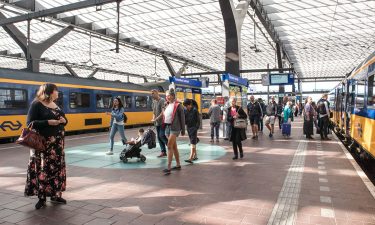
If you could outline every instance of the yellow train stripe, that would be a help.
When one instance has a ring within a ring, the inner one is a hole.
[[[353,75],[352,75],[347,79],[353,79],[354,77],[355,76],[364,69],[374,62],[375,62],[375,57],[374,57],[370,60],[364,65],[353,73]]]
[[[145,93],[150,94],[150,92],[148,91],[143,91],[127,89],[116,88],[100,87],[93,86],[77,85],[72,84],[54,83],[59,87],[64,87],[77,88],[81,88],[97,90],[106,90],[117,91],[126,92]],[[7,83],[26,84],[31,85],[41,85],[47,82],[32,81],[18,80],[11,79],[1,78],[0,77],[0,82]]]
[[[68,124],[65,128],[66,131],[75,131],[95,129],[108,128],[110,123],[111,116],[104,113],[80,113],[76,114],[65,114],[68,120]],[[12,130],[8,127],[6,127],[4,132],[1,128],[0,131],[0,138],[16,137],[20,135],[22,128],[26,127],[26,123],[27,115],[12,115],[8,116],[0,116],[0,121],[8,121],[15,125],[10,127],[17,130]],[[152,114],[151,110],[146,112],[126,112],[128,120],[127,121],[126,126],[133,125],[144,125],[151,124]],[[101,119],[103,123],[96,125],[85,125],[85,119]],[[20,124],[20,127],[16,126]],[[10,123],[7,125],[10,126]]]

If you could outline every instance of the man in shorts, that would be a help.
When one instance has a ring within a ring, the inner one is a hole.
[[[250,101],[247,106],[248,115],[252,129],[253,136],[252,139],[258,139],[258,133],[259,127],[258,129],[259,120],[261,119],[262,111],[261,107],[258,101],[255,101],[255,99],[253,95],[251,96],[250,97]]]
[[[270,132],[269,136],[270,138],[273,137],[274,129],[275,119],[277,115],[277,105],[275,101],[274,97],[272,97],[271,100],[266,109],[266,113],[265,124],[267,128],[268,128]]]

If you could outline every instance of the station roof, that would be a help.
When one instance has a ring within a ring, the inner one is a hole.
[[[74,69],[79,76],[88,76],[92,71],[92,67],[97,67],[156,78],[166,79],[170,74],[160,55],[138,46],[149,46],[166,51],[178,57],[169,57],[174,68],[178,70],[185,61],[177,59],[182,57],[220,71],[225,70],[225,35],[224,24],[218,0],[123,0],[120,5],[120,39],[128,39],[128,44],[120,44],[120,54],[113,51],[115,47],[113,36],[116,32],[116,3],[110,3],[99,7],[92,7],[63,13],[54,18],[46,18],[44,22],[37,20],[31,21],[31,41],[41,42],[65,27],[74,19],[75,30],[69,33],[45,52],[41,57],[82,66]],[[372,52],[375,46],[375,1],[355,0],[260,0],[269,17],[297,72],[302,77],[343,76],[350,71],[365,57]],[[256,69],[269,67],[274,69],[277,64],[275,45],[265,29],[255,15],[250,6],[241,32],[242,69]],[[22,50],[4,30],[0,28],[0,52],[7,52],[6,57],[0,57],[0,67],[20,69],[27,67]],[[36,10],[51,8],[79,1],[79,0],[36,0]],[[4,5],[0,10],[7,17],[12,17],[29,12],[21,8],[0,1]],[[48,63],[41,63],[41,72],[58,73],[67,73],[65,67]],[[94,76],[100,79],[125,80],[124,76],[99,72]],[[185,72],[196,72],[205,71],[202,67],[190,65]],[[14,24],[26,35],[27,30],[26,21]],[[243,77],[254,79],[261,75],[257,74],[243,74]],[[89,50],[91,29],[95,31],[91,36],[91,59]],[[132,78],[134,82],[140,82],[139,78]],[[235,6],[239,2],[234,0]]]

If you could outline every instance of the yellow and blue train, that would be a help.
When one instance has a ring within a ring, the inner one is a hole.
[[[110,117],[105,113],[111,110],[112,99],[118,95],[123,101],[126,115],[128,119],[126,125],[137,125],[150,124],[152,117],[151,100],[150,88],[135,84],[73,77],[71,76],[46,74],[40,73],[31,73],[23,71],[0,69],[0,139],[13,139],[19,136],[22,129],[26,124],[26,120],[28,109],[40,85],[47,82],[55,83],[58,87],[59,93],[59,97],[57,103],[64,111],[69,121],[65,131],[79,131],[95,129],[104,129],[109,127]]]
[[[344,138],[344,142],[349,146],[351,150],[357,150],[361,157],[362,158],[375,158],[375,89],[375,79],[375,51],[370,55],[352,71],[350,75],[333,89],[329,94],[329,100],[331,109],[333,113],[333,117],[331,119],[331,124],[336,132],[338,134]]]

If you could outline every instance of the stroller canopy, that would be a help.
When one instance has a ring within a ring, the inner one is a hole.
[[[150,128],[146,130],[141,141],[141,145],[147,144],[148,145],[148,149],[151,149],[156,147],[156,136],[154,131]]]

